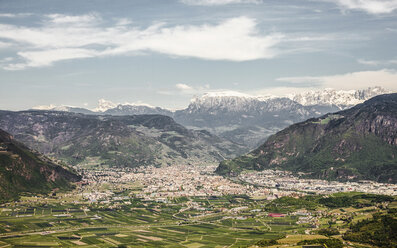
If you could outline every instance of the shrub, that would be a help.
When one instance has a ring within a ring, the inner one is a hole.
[[[271,239],[273,240],[264,239],[262,240],[261,240],[255,243],[255,245],[262,247],[273,246],[271,245],[276,245],[278,244],[277,240]]]
[[[318,230],[318,234],[322,235],[327,236],[339,235],[341,233],[337,230],[339,229],[333,228],[326,228]]]
[[[311,245],[318,244],[323,245],[329,248],[343,248],[343,243],[341,240],[337,239],[316,239],[312,240],[305,240],[298,242],[298,245]]]

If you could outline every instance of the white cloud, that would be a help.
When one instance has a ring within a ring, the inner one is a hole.
[[[12,57],[6,57],[2,59],[1,58],[0,62],[9,62],[14,60],[14,58]]]
[[[124,37],[120,37],[119,47],[110,50],[105,53],[110,54],[122,54],[126,52],[147,50],[176,56],[189,57],[193,57],[210,60],[245,61],[266,58],[272,58],[278,54],[273,47],[281,42],[283,35],[279,34],[271,34],[264,36],[259,35],[256,26],[255,20],[245,17],[233,18],[216,25],[185,26],[165,27],[163,25],[154,25],[145,30],[133,30],[124,34]]]
[[[13,70],[24,69],[28,67],[37,67],[48,66],[58,61],[70,59],[117,55],[134,55],[146,52],[154,52],[166,54],[173,56],[192,57],[209,60],[246,61],[260,59],[270,59],[279,54],[275,48],[282,40],[284,36],[278,33],[273,33],[265,35],[260,34],[255,20],[247,17],[240,17],[227,19],[217,24],[189,25],[168,26],[164,23],[156,23],[144,29],[133,25],[128,19],[119,20],[111,26],[104,26],[102,19],[96,14],[91,14],[79,16],[69,16],[57,14],[43,16],[44,20],[39,27],[18,26],[9,24],[0,24],[0,38],[10,40],[14,46],[19,47],[18,58],[21,62],[3,66],[4,69]]]
[[[190,86],[185,84],[180,84],[182,83],[178,84],[175,85],[177,89],[182,90],[190,90],[194,89]]]
[[[95,24],[102,19],[97,14],[93,13],[94,14],[89,14],[77,16],[72,16],[60,14],[50,14],[45,17],[49,18],[49,22],[56,24],[81,24],[85,25],[90,24]]]
[[[7,48],[12,46],[12,44],[8,42],[4,42],[0,41],[0,49]]]
[[[214,6],[218,5],[237,4],[257,4],[262,3],[262,0],[180,0],[180,2],[185,3],[183,4],[202,6]]]
[[[397,90],[397,71],[393,70],[383,69],[382,70],[372,71],[362,71],[343,74],[338,75],[318,76],[292,77],[277,78],[278,82],[279,81],[291,83],[302,84],[315,84],[322,88],[331,88],[347,90],[354,89],[371,87],[376,86],[380,86],[390,90]]]
[[[13,18],[24,17],[32,15],[31,13],[16,13],[18,14],[12,13],[0,13],[0,18]]]
[[[397,60],[390,60],[384,61],[372,60],[358,59],[357,62],[364,65],[373,66],[386,65],[390,65],[397,64]]]
[[[206,84],[202,86],[192,86],[185,84],[181,83],[177,83],[172,89],[162,89],[157,91],[158,94],[165,95],[184,95],[191,96],[199,94],[202,94],[210,90],[210,85],[208,84]]]
[[[357,10],[364,11],[370,14],[386,14],[391,13],[395,10],[397,9],[397,0],[326,0],[326,1],[335,3],[341,8],[344,10]]]
[[[97,53],[94,51],[85,49],[63,48],[61,49],[56,49],[39,51],[19,52],[18,55],[26,61],[22,63],[11,64],[4,66],[4,69],[11,70],[19,70],[24,69],[28,67],[38,67],[49,66],[53,64],[53,62],[58,61],[73,59],[82,58],[87,58],[95,56]]]
[[[13,18],[17,16],[15,14],[7,13],[2,13],[1,12],[0,17],[11,18]]]
[[[376,66],[380,64],[380,61],[371,60],[359,59],[356,61],[360,64],[371,66]]]

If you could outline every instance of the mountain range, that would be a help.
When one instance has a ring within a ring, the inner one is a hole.
[[[71,188],[70,182],[76,182],[81,178],[69,170],[69,168],[65,168],[39,153],[30,149],[26,146],[13,138],[14,137],[2,130],[0,130],[0,202],[12,199],[16,199],[22,193],[47,193],[54,189],[67,189]]]
[[[79,108],[59,108],[50,110],[8,111],[0,111],[0,128],[13,135],[17,140],[26,144],[22,150],[30,148],[29,152],[48,162],[39,152],[80,168],[100,167],[133,167],[149,165],[195,164],[216,163],[222,161],[216,172],[223,175],[235,175],[247,169],[261,170],[267,168],[276,168],[304,173],[309,177],[345,180],[350,179],[369,179],[384,182],[397,182],[397,173],[395,169],[397,162],[397,94],[379,95],[353,107],[334,113],[311,118],[331,109],[339,110],[356,101],[362,101],[368,97],[385,92],[380,88],[371,88],[366,90],[345,92],[336,91],[312,92],[309,99],[307,93],[290,97],[254,97],[246,95],[227,93],[209,93],[194,99],[186,109],[173,112],[144,105],[117,105],[103,101],[110,108],[100,107],[101,113]],[[234,158],[248,151],[254,144],[253,136],[258,140],[264,136],[274,134],[253,151],[243,156]],[[220,133],[222,137],[217,136],[205,130],[197,130],[198,126]],[[342,101],[334,95],[347,94],[346,101]],[[276,132],[286,125],[291,125],[282,131]],[[143,114],[154,110],[157,114]],[[190,129],[178,123],[185,123]],[[127,113],[138,113],[141,115],[132,115]]]
[[[83,167],[99,166],[134,167],[146,165],[154,165],[159,166],[183,163],[185,164],[218,162],[225,159],[234,157],[248,150],[242,146],[211,134],[203,130],[190,130],[177,123],[170,117],[162,115],[134,115],[122,116],[100,115],[90,115],[61,111],[22,111],[18,112],[6,111],[0,111],[0,127],[15,136],[15,138],[41,153],[60,159],[72,165]]]
[[[348,108],[361,103],[366,100],[378,95],[385,94],[390,92],[380,87],[370,87],[366,89],[356,90],[342,90],[326,89],[319,91],[309,91],[304,93],[294,94],[289,95],[289,98],[305,106],[335,106],[341,110]]]
[[[123,115],[156,114],[170,116],[177,122],[191,129],[204,129],[216,135],[252,149],[263,143],[269,136],[294,123],[351,107],[377,95],[388,93],[388,91],[379,87],[374,87],[362,90],[353,90],[347,91],[327,89],[320,91],[310,91],[305,93],[288,95],[284,97],[272,96],[253,96],[236,92],[212,92],[193,98],[187,108],[175,111],[143,104],[117,104],[101,99],[97,108],[90,110],[78,107],[58,106],[40,106],[35,108],[42,110],[52,110],[99,115]]]
[[[397,93],[377,96],[370,99],[349,109],[311,119],[292,125],[270,137],[266,142],[250,153],[232,160],[228,160],[221,162],[216,172],[223,175],[236,175],[245,170],[261,170],[274,168],[278,169],[304,173],[309,177],[344,180],[353,180],[366,179],[384,182],[397,183]]]

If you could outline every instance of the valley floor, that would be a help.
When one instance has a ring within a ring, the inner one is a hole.
[[[365,247],[341,238],[344,233],[349,230],[351,224],[363,220],[372,218],[376,214],[384,214],[397,209],[397,203],[394,197],[372,195],[352,192],[335,194],[331,198],[300,191],[285,190],[232,181],[212,174],[213,167],[182,166],[164,168],[150,168],[144,171],[140,169],[130,170],[83,170],[85,181],[76,185],[76,189],[71,192],[57,192],[49,196],[23,196],[19,201],[7,203],[0,206],[0,247],[193,247],[247,247],[261,245],[261,241],[277,240],[275,247],[301,247],[300,241],[337,239],[348,247]],[[339,233],[326,236],[318,230],[336,228]],[[344,198],[355,199],[347,202]]]

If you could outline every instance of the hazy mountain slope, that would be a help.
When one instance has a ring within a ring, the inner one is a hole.
[[[287,98],[260,98],[248,96],[233,95],[221,94],[223,95],[212,94],[208,94],[193,100],[186,110],[175,111],[174,117],[176,121],[190,128],[203,128],[220,136],[245,145],[251,148],[257,147],[264,139],[285,127],[293,123],[299,122],[311,117],[320,115],[336,109],[331,107],[323,107],[320,112],[314,107],[306,107],[294,101]]]
[[[246,169],[262,170],[268,168],[278,168],[295,171],[310,173],[311,176],[325,178],[350,179],[370,179],[385,182],[397,183],[397,94],[390,94],[375,97],[350,109],[308,120],[304,122],[292,125],[272,136],[260,147],[247,155],[231,160],[223,161],[217,169],[219,174],[234,174]]]
[[[31,109],[32,111],[36,110],[55,111],[60,111],[77,113],[86,114],[94,114],[97,113],[93,111],[85,108],[76,107],[68,106],[63,106],[47,105],[49,106],[44,105],[42,106],[36,106]]]
[[[361,90],[351,90],[347,91],[327,89],[319,91],[311,91],[299,94],[293,94],[287,97],[265,96],[252,96],[243,94],[236,92],[215,92],[204,94],[203,96],[194,98],[188,108],[174,112],[174,119],[178,122],[190,128],[203,128],[217,135],[247,146],[251,148],[255,148],[266,140],[271,135],[290,125],[310,118],[345,109],[367,100],[376,95],[387,93],[387,90],[377,87],[374,87]]]
[[[70,188],[70,182],[78,181],[80,177],[67,170],[60,166],[55,164],[47,158],[36,152],[31,150],[21,143],[17,141],[10,135],[4,131],[0,129],[0,201],[17,198],[18,194],[22,192],[46,193],[55,188]]]
[[[263,143],[269,136],[294,123],[300,122],[312,117],[317,117],[327,113],[339,111],[353,106],[379,94],[388,93],[385,89],[378,87],[374,87],[361,90],[351,90],[347,91],[328,89],[297,94],[292,94],[287,97],[265,96],[253,96],[231,91],[207,93],[199,97],[194,97],[187,108],[173,112],[166,109],[143,104],[116,104],[110,101],[102,99],[98,100],[98,107],[92,111],[82,108],[62,106],[41,106],[35,107],[41,110],[64,111],[87,114],[106,115],[127,115],[158,114],[172,117],[177,122],[191,129],[204,129],[216,135],[248,147],[252,149]]]
[[[244,152],[244,148],[229,141],[216,137],[205,131],[195,131],[189,130],[174,121],[170,117],[158,115],[116,116],[105,116],[85,115],[65,112],[33,111],[14,112],[0,111],[0,126],[14,135],[18,139],[24,142],[29,146],[42,152],[62,159],[74,165],[88,166],[101,164],[110,166],[129,167],[144,165],[156,165],[178,163],[214,162],[233,157]]]
[[[156,114],[169,116],[173,117],[173,113],[171,111],[157,107],[154,107],[142,105],[121,105],[121,104],[117,106],[117,107],[109,109],[103,112],[104,114],[111,115],[135,115],[152,114]]]

